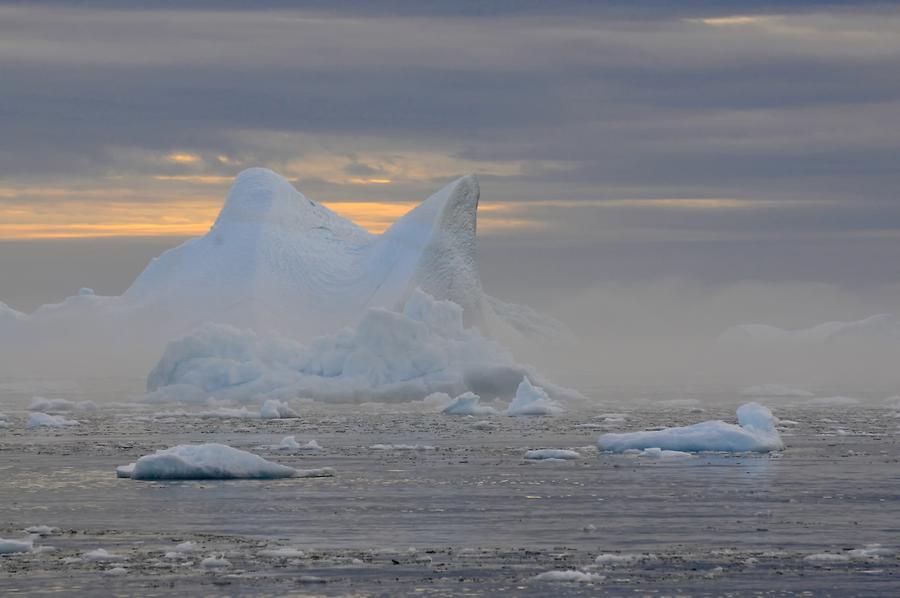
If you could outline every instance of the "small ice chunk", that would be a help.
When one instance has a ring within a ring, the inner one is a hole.
[[[100,548],[83,553],[82,558],[84,561],[91,562],[119,562],[127,560],[127,556],[110,553],[105,549]]]
[[[696,452],[710,451],[719,452],[769,452],[783,449],[784,445],[775,426],[776,420],[769,409],[757,403],[748,403],[739,407],[737,411],[738,425],[717,421],[709,421],[683,427],[667,428],[660,430],[626,433],[611,433],[600,436],[598,446],[603,450],[615,452],[623,452],[629,449],[640,449],[657,448],[661,450]]]
[[[8,539],[0,538],[0,555],[7,554],[22,553],[31,552],[33,548],[33,538],[28,538],[20,540]]]
[[[606,578],[603,575],[575,570],[553,570],[541,573],[534,578],[536,581],[559,582],[588,583],[600,582]]]
[[[104,571],[104,575],[115,576],[120,576],[128,574],[128,569],[120,566],[119,566]]]
[[[833,564],[848,562],[850,557],[845,555],[833,553],[816,553],[804,557],[804,561],[817,564]]]
[[[40,536],[47,536],[52,535],[58,532],[58,528],[45,525],[38,525],[29,527],[24,530],[26,533],[33,534]]]
[[[290,435],[283,438],[277,446],[278,450],[295,450],[300,448],[300,444],[296,440],[295,436]]]
[[[184,553],[196,551],[198,549],[197,545],[193,542],[189,541],[185,541],[180,543],[175,546],[174,550],[175,552]]]
[[[116,467],[116,474],[118,478],[131,478],[135,467],[135,463],[131,463],[126,465]]]
[[[305,556],[304,551],[291,547],[280,547],[276,548],[272,548],[260,550],[257,554],[260,556],[274,558],[301,558]]]
[[[29,414],[27,422],[27,428],[50,427],[62,427],[78,425],[80,422],[68,419],[63,416],[56,416],[41,412],[33,412]]]
[[[216,556],[212,556],[203,559],[200,563],[200,567],[210,569],[215,569],[226,568],[231,566],[231,564],[228,560],[221,556],[217,557]]]
[[[851,559],[858,560],[879,560],[881,557],[893,555],[894,551],[890,549],[882,547],[882,544],[868,544],[861,548],[850,550],[847,554]]]
[[[524,458],[530,460],[546,460],[550,459],[555,460],[572,460],[577,459],[581,456],[576,451],[561,449],[539,449],[537,450],[531,450],[527,451]]]
[[[375,450],[434,450],[437,448],[431,445],[417,444],[376,444],[371,446],[368,448]]]
[[[95,295],[95,291],[91,288],[87,287],[83,287],[79,289],[78,294],[80,296],[93,296]]]
[[[295,418],[299,417],[298,413],[291,408],[287,403],[276,399],[270,399],[265,401],[259,412],[261,419],[278,419]]]
[[[141,457],[134,464],[130,477],[137,480],[227,479],[268,479],[294,477],[299,473],[293,468],[266,460],[254,454],[225,445],[216,443],[194,445],[180,445]],[[117,468],[117,475],[124,473],[126,468]]]
[[[602,553],[595,558],[595,563],[602,566],[612,566],[632,563],[641,559],[642,555],[634,554]]]
[[[299,451],[300,450],[311,451],[319,451],[323,449],[315,439],[311,439],[306,443],[297,447]]]
[[[98,405],[94,402],[89,400],[83,401],[73,401],[61,398],[49,399],[43,397],[35,396],[26,408],[30,411],[36,411],[52,413],[56,412],[79,411],[89,411],[93,412],[99,409]]]
[[[449,405],[444,408],[442,412],[449,415],[471,415],[478,416],[493,415],[497,414],[497,410],[489,406],[479,405],[480,396],[471,392],[467,392],[456,397]]]
[[[474,422],[471,426],[473,429],[480,430],[494,430],[497,426],[495,423],[487,420],[479,420],[481,421]]]
[[[515,397],[508,407],[506,413],[507,415],[512,416],[549,415],[560,413],[562,409],[560,405],[549,397],[543,388],[533,385],[526,375],[522,380],[517,389]]]

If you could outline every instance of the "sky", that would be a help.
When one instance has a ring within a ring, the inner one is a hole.
[[[881,295],[900,279],[900,76],[900,7],[891,2],[703,2],[677,2],[153,2],[0,2],[0,300],[26,312],[89,286],[104,294],[120,294],[154,254],[209,229],[235,174],[247,166],[267,166],[289,178],[300,191],[377,232],[449,180],[472,171],[480,176],[479,259],[486,288],[505,298],[546,308],[601,285],[647,285],[674,277],[698,285],[809,283]],[[835,308],[832,316],[868,315]]]

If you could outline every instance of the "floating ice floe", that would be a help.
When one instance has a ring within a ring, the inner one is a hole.
[[[56,534],[59,530],[59,528],[45,525],[37,525],[35,526],[31,526],[23,530],[27,533],[36,535],[41,536],[48,536]]]
[[[600,553],[595,559],[595,564],[605,567],[609,567],[628,564],[643,560],[652,560],[655,556],[647,554],[637,554],[633,553],[629,554],[613,553]]]
[[[61,398],[51,399],[35,396],[26,408],[30,411],[34,411],[50,413],[56,412],[79,411],[97,411],[99,408],[95,402],[89,400],[83,401],[73,401]]]
[[[127,560],[128,556],[110,553],[105,549],[99,548],[94,550],[86,552],[81,556],[82,560],[89,562],[121,562]]]
[[[809,398],[815,396],[813,392],[804,389],[786,386],[779,384],[762,384],[745,388],[740,391],[740,396],[753,397],[790,397]]]
[[[757,403],[746,403],[737,409],[737,425],[718,421],[709,421],[683,427],[666,428],[661,430],[626,433],[611,433],[600,436],[597,444],[602,451],[623,452],[629,449],[652,449],[692,452],[767,452],[780,450],[785,447],[775,426],[777,420],[769,409]]]
[[[302,558],[306,556],[303,550],[291,547],[279,547],[275,548],[263,549],[257,552],[257,555],[264,557],[275,558]]]
[[[527,376],[522,379],[517,388],[515,396],[506,411],[506,415],[513,416],[552,415],[562,412],[562,408],[560,404],[549,397],[547,392],[542,387],[533,385]]]
[[[524,376],[538,376],[528,368],[517,364],[503,346],[483,336],[477,327],[465,328],[462,307],[448,300],[437,300],[416,288],[398,311],[381,308],[368,308],[355,328],[345,328],[334,334],[317,338],[307,346],[288,339],[262,336],[227,325],[209,324],[168,344],[161,358],[147,378],[147,401],[205,402],[209,397],[244,402],[256,397],[307,397],[321,400],[395,402],[421,400],[437,392],[457,396],[470,392],[502,397],[519,396],[514,405],[535,402],[528,409],[535,413],[548,413],[559,409],[548,393],[556,398],[583,400],[584,396],[536,377],[544,388],[519,385]]]
[[[467,392],[454,398],[452,402],[444,408],[442,412],[449,415],[471,415],[476,416],[495,415],[499,412],[492,407],[479,404],[480,397],[472,392]]]
[[[203,559],[199,564],[201,568],[210,569],[218,569],[230,567],[232,563],[222,556],[212,556]]]
[[[323,450],[322,448],[316,440],[312,439],[302,445],[296,440],[295,436],[291,435],[286,437],[275,447],[280,450],[294,450],[317,451]]]
[[[31,552],[33,548],[33,538],[27,538],[20,540],[8,539],[0,538],[0,555],[10,554]]]
[[[537,581],[558,582],[589,583],[599,582],[604,580],[605,576],[599,574],[574,570],[553,570],[538,574],[534,579]]]
[[[180,445],[141,457],[135,463],[117,468],[117,476],[140,480],[236,479],[269,479],[293,477],[328,477],[334,474],[332,469],[326,468],[310,470],[299,470],[263,459],[257,455],[222,444],[210,443],[197,445]]]
[[[426,450],[436,450],[436,447],[431,445],[417,444],[375,444],[368,447],[373,450],[382,450],[386,451],[393,450],[411,450],[415,451]]]
[[[40,412],[33,412],[28,415],[27,426],[29,428],[46,427],[62,427],[78,425],[80,422],[76,420],[70,420],[61,415],[55,416]]]
[[[298,413],[291,408],[286,402],[275,399],[267,399],[257,412],[244,406],[238,408],[228,407],[220,407],[208,412],[203,412],[198,415],[205,417],[216,417],[228,419],[260,419],[264,420],[287,419],[299,417]]]
[[[561,449],[538,449],[536,450],[530,450],[526,452],[524,458],[528,460],[572,460],[577,459],[580,457],[579,453],[573,450]]]

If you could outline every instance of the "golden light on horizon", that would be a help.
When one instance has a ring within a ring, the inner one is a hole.
[[[174,152],[167,155],[166,159],[171,162],[179,164],[193,164],[197,163],[202,159],[198,155],[186,152]]]
[[[213,224],[222,206],[222,199],[210,199],[155,202],[101,201],[66,199],[50,202],[0,202],[0,240],[74,239],[82,238],[135,237],[193,237],[205,234]],[[374,234],[383,233],[398,219],[421,203],[410,201],[385,202],[366,201],[322,202],[322,204],[341,216],[350,220]],[[517,206],[512,204],[482,203],[479,207],[479,231],[494,231],[540,227],[541,223],[516,216]]]

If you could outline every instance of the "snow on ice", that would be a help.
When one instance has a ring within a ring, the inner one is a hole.
[[[580,456],[578,452],[572,450],[560,449],[538,449],[526,451],[524,458],[528,460],[571,460],[578,459]]]
[[[522,380],[518,386],[513,400],[507,409],[506,414],[512,416],[553,415],[561,412],[562,408],[557,402],[551,399],[542,387],[533,385],[526,375]]]
[[[306,476],[313,477],[313,472],[325,476],[329,474],[324,470],[297,471],[293,468],[266,460],[257,455],[222,444],[210,443],[195,445],[180,445],[141,457],[133,464],[117,468],[117,475],[138,480],[222,479],[269,479]]]
[[[80,423],[76,420],[70,420],[61,415],[55,416],[40,412],[33,412],[29,414],[26,426],[29,428],[48,427],[61,427],[78,425]]]
[[[769,452],[783,449],[784,445],[775,426],[777,421],[769,409],[757,403],[746,403],[737,409],[737,425],[719,421],[709,421],[683,427],[666,428],[661,430],[624,433],[610,433],[599,436],[598,445],[601,450],[616,452],[623,452],[629,449],[657,449],[674,451],[695,452],[711,451],[718,452]]]

